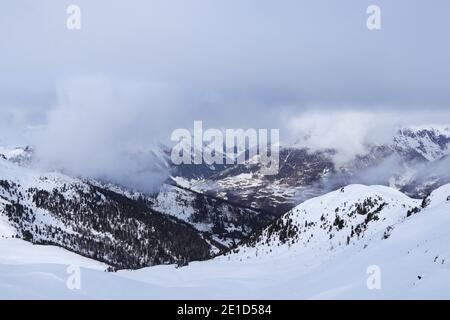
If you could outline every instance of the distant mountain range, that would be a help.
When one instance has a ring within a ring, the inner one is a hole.
[[[284,213],[299,203],[332,190],[352,183],[381,184],[393,187],[413,197],[423,197],[436,188],[450,181],[450,174],[443,170],[448,160],[450,137],[450,129],[445,127],[413,127],[399,130],[390,143],[383,145],[368,145],[366,152],[357,156],[338,166],[333,159],[337,151],[332,149],[324,150],[313,150],[299,146],[282,147],[280,151],[280,172],[272,177],[263,175],[258,164],[211,166],[204,165],[190,166],[172,166],[172,179],[175,184],[203,193],[212,195],[244,205],[269,211],[279,215]],[[170,159],[166,158],[166,162],[170,165]]]

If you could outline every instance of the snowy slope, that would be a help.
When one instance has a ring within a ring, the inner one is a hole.
[[[63,280],[67,277],[65,265],[51,263],[43,265],[29,264],[16,265],[0,263],[0,285],[2,297],[35,297],[90,298],[213,299],[217,298],[232,299],[400,299],[450,299],[450,201],[450,185],[445,186],[432,193],[427,201],[413,200],[387,187],[354,185],[306,202],[281,218],[284,222],[291,221],[280,225],[297,226],[301,232],[305,228],[303,224],[310,225],[297,236],[288,232],[285,241],[279,241],[284,229],[276,228],[269,234],[270,227],[253,239],[260,249],[256,256],[256,248],[250,243],[233,253],[207,261],[190,263],[187,267],[157,266],[134,271],[120,271],[116,273],[105,273],[90,267],[82,268],[82,289],[78,291],[68,290]],[[370,276],[367,272],[375,268],[379,271],[379,289],[370,290],[366,284]],[[363,224],[367,227],[357,236],[353,237],[347,246],[346,238],[352,228]],[[334,225],[337,214],[345,221]],[[37,285],[44,289],[38,294],[32,289]],[[268,247],[267,239],[271,245],[272,253],[266,251]],[[331,232],[322,226],[331,224]],[[366,217],[371,214],[372,218],[365,224]],[[355,210],[366,214],[354,215]],[[366,199],[372,199],[370,205]],[[3,254],[0,250],[0,262]],[[312,224],[318,220],[320,224]]]
[[[450,203],[450,184],[447,184],[437,189],[430,194],[424,201],[424,206],[426,206],[426,208],[431,208],[443,206],[441,205],[444,204]]]
[[[229,258],[236,259],[263,258],[268,255],[280,257],[280,255],[301,253],[305,260],[309,259],[315,262],[343,250],[347,247],[364,241],[368,241],[384,232],[387,236],[397,224],[402,222],[413,212],[419,211],[422,201],[411,199],[398,191],[385,186],[375,186],[351,185],[325,195],[306,201],[284,215],[260,233],[253,235],[244,245],[233,251],[240,254],[230,254]]]
[[[51,264],[74,265],[81,267],[104,271],[108,267],[107,265],[91,259],[83,257],[59,247],[51,246],[34,245],[20,239],[9,238],[0,240],[0,265],[18,265],[41,264]]]

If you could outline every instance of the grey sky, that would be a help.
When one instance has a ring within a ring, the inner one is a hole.
[[[450,28],[450,4],[447,0],[381,1],[310,1],[200,0],[176,1],[172,0],[94,1],[19,0],[4,2],[0,12],[0,45],[1,55],[0,96],[2,104],[34,108],[50,106],[56,102],[56,92],[60,82],[74,76],[102,75],[120,82],[158,82],[179,88],[192,99],[185,107],[198,108],[237,104],[248,104],[256,107],[272,105],[290,105],[371,106],[378,105],[447,107],[450,101],[450,43],[447,39]],[[72,3],[78,4],[82,10],[82,31],[70,32],[65,27],[65,8]],[[367,4],[377,3],[382,9],[382,31],[370,32],[365,27]]]
[[[172,130],[181,126],[191,126],[195,119],[203,120],[207,126],[250,127],[282,127],[291,119],[307,111],[342,110],[357,112],[391,111],[401,114],[427,111],[441,121],[450,104],[450,2],[446,0],[427,1],[423,0],[326,0],[303,1],[297,0],[73,0],[19,0],[2,2],[0,9],[0,132],[4,140],[12,139],[31,125],[40,127],[32,142],[64,149],[68,141],[79,146],[73,149],[80,153],[86,139],[76,139],[80,132],[90,132],[94,137],[91,147],[108,144],[111,135],[115,136],[120,148],[145,145],[168,138]],[[366,27],[366,9],[369,4],[378,4],[382,11],[382,31],[369,31]],[[78,4],[82,11],[82,31],[66,30],[66,9],[69,4]]]

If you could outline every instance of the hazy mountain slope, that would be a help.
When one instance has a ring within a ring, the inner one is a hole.
[[[28,146],[24,147],[10,147],[0,146],[0,159],[5,159],[18,164],[21,165],[25,165],[29,164],[32,160],[33,156],[33,150],[32,148]]]
[[[40,173],[0,159],[0,214],[4,222],[7,218],[9,224],[17,230],[17,235],[26,240],[34,243],[51,244],[60,246],[119,268],[136,268],[158,264],[178,263],[183,264],[189,261],[209,258],[213,247],[191,226],[175,218],[157,212],[151,209],[145,199],[131,199],[119,194],[58,173]]]
[[[334,170],[334,165],[331,158],[332,152],[327,151],[321,152],[311,152],[307,149],[283,148],[280,151],[280,170],[277,175],[269,176],[263,174],[259,165],[255,164],[237,165],[218,172],[206,179],[200,180],[189,180],[182,177],[173,177],[174,181],[202,193],[209,194],[238,203],[260,209],[280,215],[293,207],[300,191],[305,192],[306,198],[321,194],[310,187],[327,178]]]

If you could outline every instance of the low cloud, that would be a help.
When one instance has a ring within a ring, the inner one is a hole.
[[[419,126],[437,126],[450,125],[446,119],[450,119],[450,112],[443,112],[435,113],[415,111],[407,112],[390,112],[382,111],[376,112],[354,111],[350,110],[324,110],[305,112],[292,118],[288,122],[289,137],[296,145],[308,148],[312,151],[331,149],[336,151],[334,158],[335,164],[339,167],[354,159],[358,155],[365,155],[373,145],[389,145],[393,142],[393,138],[401,128]]]
[[[147,83],[117,84],[102,76],[73,78],[62,83],[58,91],[58,104],[50,110],[46,125],[39,131],[34,133],[32,141],[36,148],[36,155],[39,165],[51,168],[59,168],[74,174],[104,179],[131,187],[150,191],[166,177],[167,173],[155,157],[153,151],[157,150],[158,143],[168,134],[164,124],[178,103],[176,91],[161,84]]]

